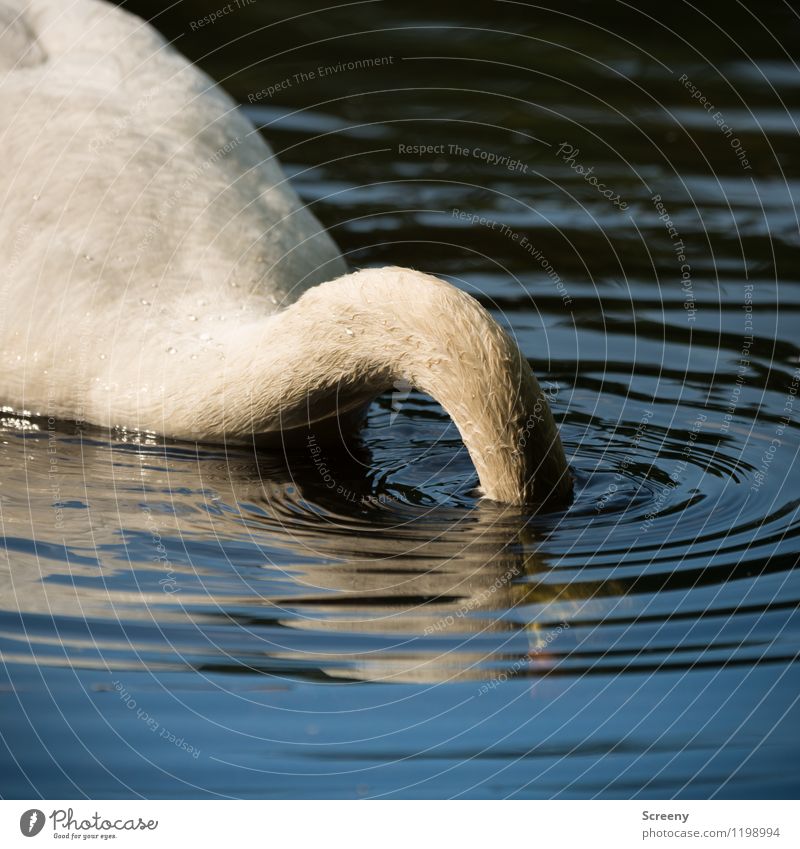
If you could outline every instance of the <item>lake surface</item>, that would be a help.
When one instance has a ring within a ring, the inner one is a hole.
[[[181,2],[155,19],[162,32],[229,89],[264,131],[304,199],[331,231],[352,266],[406,264],[440,275],[477,296],[516,337],[550,397],[576,481],[575,502],[566,512],[532,515],[476,500],[474,471],[453,425],[432,400],[401,385],[371,406],[361,440],[351,453],[267,453],[166,442],[151,434],[111,433],[4,412],[0,433],[0,733],[0,795],[7,797],[797,797],[800,748],[800,521],[800,234],[798,214],[800,70],[800,20],[786,5],[703,4],[702,15],[681,4],[559,4],[556,12],[509,3],[361,3],[308,15],[287,2],[243,3],[214,23],[197,23],[221,4]],[[163,4],[130,3],[144,15]]]

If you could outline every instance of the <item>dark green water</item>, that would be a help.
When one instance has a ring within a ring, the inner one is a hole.
[[[308,457],[205,449],[118,434],[48,430],[5,419],[0,433],[0,518],[5,547],[0,563],[0,793],[7,797],[796,797],[800,751],[799,580],[800,236],[797,212],[800,18],[787,4],[575,3],[549,9],[513,3],[358,3],[314,13],[314,6],[257,0],[199,27],[221,4],[183,0],[155,17],[156,26],[230,90],[266,134],[301,194],[331,231],[353,266],[401,263],[441,275],[477,296],[514,333],[548,389],[577,481],[575,503],[567,512],[531,517],[475,501],[475,475],[455,429],[432,400],[401,387],[372,406],[360,448],[351,458],[326,457],[326,474]],[[60,462],[56,490],[49,474],[52,440]],[[128,7],[152,16],[164,5],[135,1]]]

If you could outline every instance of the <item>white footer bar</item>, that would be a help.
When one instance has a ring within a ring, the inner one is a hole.
[[[693,847],[800,847],[797,801],[354,801],[28,801],[0,801],[0,847],[81,844],[123,846],[174,847],[220,845],[225,849],[248,845],[314,847],[357,849],[414,849],[456,845],[458,849],[545,846],[621,849],[628,846]]]

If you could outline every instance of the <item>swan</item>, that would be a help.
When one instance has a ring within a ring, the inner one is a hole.
[[[0,0],[0,305],[0,405],[37,416],[153,432],[182,440],[225,442],[281,439],[328,424],[351,430],[370,401],[402,379],[438,400],[456,425],[474,464],[484,497],[507,504],[565,503],[571,497],[571,479],[556,423],[531,368],[517,346],[475,299],[444,281],[408,267],[367,268],[350,273],[332,239],[296,195],[267,143],[224,91],[176,51],[146,22],[103,0]]]

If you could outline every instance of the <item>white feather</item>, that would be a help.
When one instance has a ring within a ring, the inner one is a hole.
[[[331,239],[293,191],[268,145],[232,100],[142,20],[99,0],[0,0],[0,146],[4,158],[0,181],[0,402],[52,416],[156,431],[176,437],[206,440],[237,439],[285,431],[356,410],[398,380],[411,382],[439,400],[457,424],[489,497],[515,502],[569,493],[569,475],[555,424],[528,365],[514,343],[473,299],[437,279],[408,269],[386,268],[345,275],[346,265]]]

